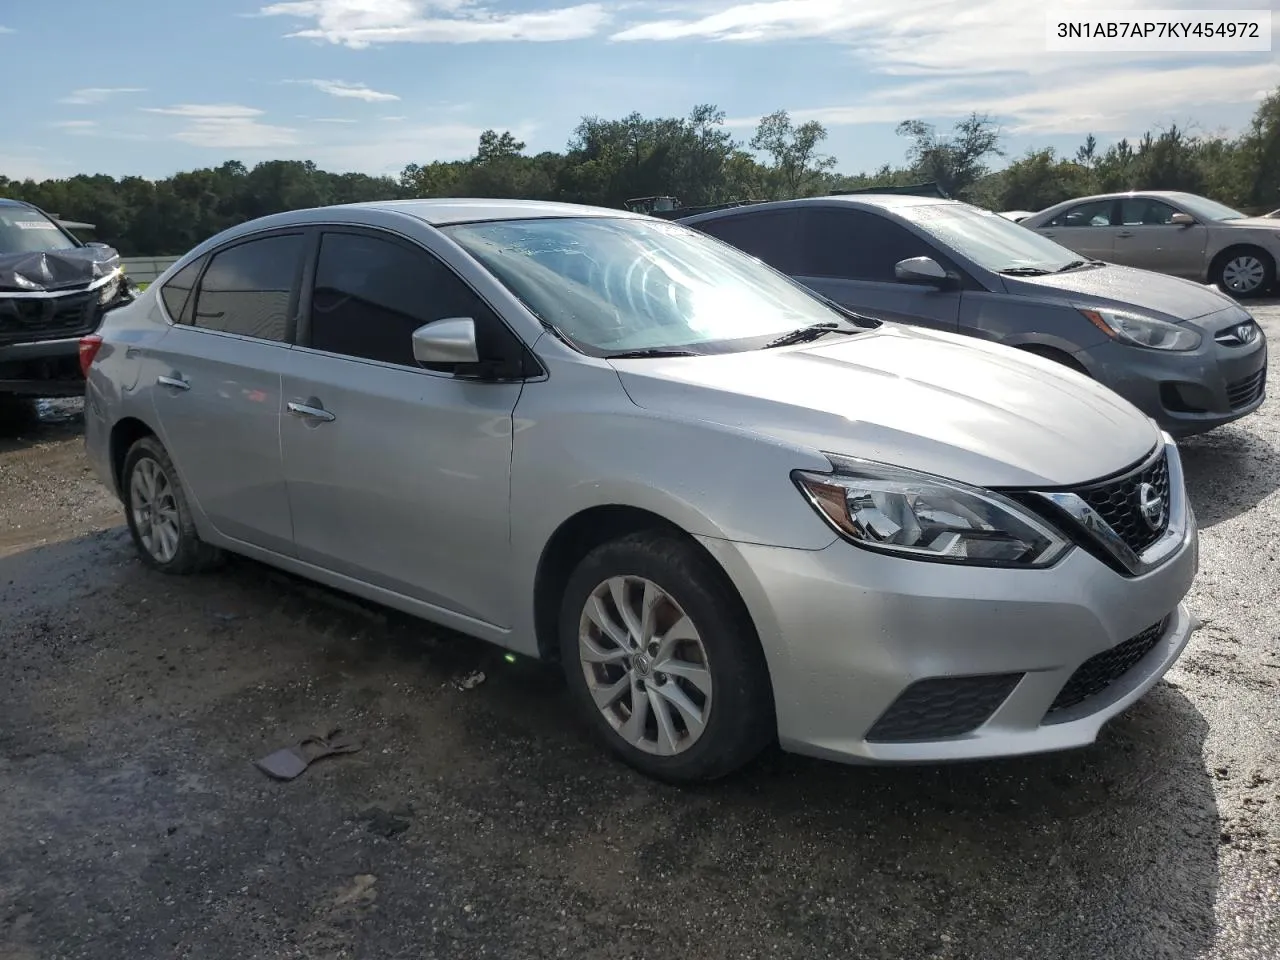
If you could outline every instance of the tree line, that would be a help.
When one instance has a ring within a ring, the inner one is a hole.
[[[0,195],[30,201],[61,217],[96,223],[98,236],[128,256],[176,255],[228,226],[274,212],[335,203],[436,196],[519,197],[622,207],[629,198],[673,195],[686,207],[746,199],[780,199],[875,186],[903,186],[924,181],[936,182],[951,195],[996,210],[1037,210],[1073,196],[1127,189],[1171,189],[1203,194],[1248,212],[1263,213],[1280,206],[1280,87],[1262,99],[1248,127],[1238,135],[1199,134],[1174,125],[1100,148],[1092,135],[1069,157],[1050,149],[1033,149],[993,171],[1004,154],[1002,131],[990,117],[975,113],[944,131],[920,120],[906,120],[896,128],[905,143],[904,162],[853,176],[836,172],[837,159],[822,150],[829,133],[819,122],[797,123],[783,110],[762,118],[749,141],[740,141],[724,126],[725,114],[713,105],[699,105],[686,117],[647,118],[637,113],[618,119],[584,116],[563,151],[532,154],[511,132],[485,131],[470,159],[408,165],[398,177],[330,173],[304,161],[268,161],[249,167],[237,160],[156,180],[88,174],[41,182],[0,178]]]

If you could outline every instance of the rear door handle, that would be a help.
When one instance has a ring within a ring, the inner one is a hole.
[[[157,376],[157,383],[158,385],[174,388],[180,390],[190,390],[190,383],[181,377]]]
[[[290,414],[303,418],[324,422],[330,422],[336,419],[334,414],[320,407],[289,401],[286,408]]]
[[[1133,237],[1133,233],[1128,231],[1123,231],[1116,234],[1116,238],[1129,238]]]
[[[1043,236],[1051,238],[1057,235],[1053,232],[1043,232]]]

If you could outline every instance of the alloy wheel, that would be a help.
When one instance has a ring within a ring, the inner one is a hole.
[[[1236,294],[1247,294],[1256,290],[1264,281],[1266,274],[1265,266],[1258,257],[1250,254],[1242,254],[1232,258],[1223,265],[1222,274],[1223,284],[1229,292]]]
[[[136,462],[130,480],[130,505],[139,540],[153,559],[162,564],[171,562],[178,553],[180,537],[179,513],[172,483],[159,463],[150,457],[144,457]]]
[[[672,597],[656,583],[640,577],[617,576],[600,583],[587,598],[579,622],[579,657],[589,693],[608,723],[628,744],[650,755],[673,756],[689,750],[703,734],[711,714],[713,686],[706,650],[694,623]]]

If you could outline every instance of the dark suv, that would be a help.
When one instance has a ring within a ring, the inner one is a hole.
[[[132,299],[137,289],[122,274],[117,251],[102,243],[83,244],[55,220],[30,203],[0,198],[0,399],[8,395],[35,397],[72,396],[83,394],[84,386],[79,360],[79,338],[98,329],[104,311]]]

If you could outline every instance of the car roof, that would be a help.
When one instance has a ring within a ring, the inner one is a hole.
[[[859,194],[855,195],[834,195],[750,204],[680,218],[678,222],[691,224],[763,211],[809,207],[873,209],[891,211],[897,209],[935,205],[963,205],[959,201],[914,195],[892,194]]]
[[[470,222],[541,218],[584,217],[606,217],[643,218],[643,215],[624,210],[550,201],[476,198],[440,198],[379,201],[340,205],[348,209],[373,209],[410,215],[436,226]],[[335,207],[317,208],[332,211]]]

